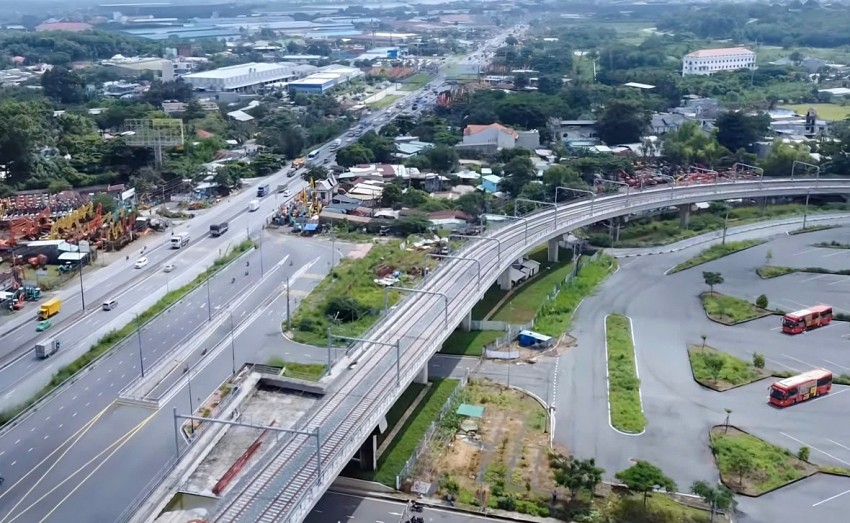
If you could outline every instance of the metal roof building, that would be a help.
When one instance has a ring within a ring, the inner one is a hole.
[[[295,79],[298,75],[290,64],[270,63],[249,63],[184,75],[184,80],[189,83],[197,90],[210,91],[228,91],[245,90],[265,84]]]

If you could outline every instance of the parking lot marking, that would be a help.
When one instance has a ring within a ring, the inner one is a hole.
[[[848,283],[846,282],[850,281],[850,278],[842,278],[844,279],[840,279],[837,281],[826,284],[829,286],[836,285],[842,283]]]
[[[798,252],[793,255],[795,256],[805,254],[812,252],[818,251],[820,249],[816,248],[812,248],[807,250]]]
[[[850,493],[850,489],[840,493],[820,501],[812,505],[812,507],[816,507],[822,504],[837,498],[844,495],[848,493]]]
[[[850,370],[850,367],[847,367],[839,364],[827,359],[823,358],[823,362],[824,361],[834,366],[839,367],[846,370]]]
[[[782,354],[783,357],[790,359],[808,366],[812,368],[818,368],[818,366],[805,361],[799,359],[788,355],[786,354]]]
[[[806,446],[831,458],[846,465],[850,466],[850,462],[845,461],[805,442],[787,434],[781,431],[780,434],[801,444]]]
[[[828,274],[819,274],[821,275],[811,276],[800,280],[800,283],[803,283],[815,280],[824,278],[830,276],[832,276]]]
[[[824,255],[823,257],[829,257],[845,254],[842,250],[837,250],[837,252],[832,253]]]
[[[827,438],[827,442],[828,441],[836,445],[845,449],[846,450],[850,451],[850,447],[848,447],[831,439]]]
[[[774,364],[785,368],[799,373],[800,369],[795,368],[783,363],[776,360],[770,358],[766,358],[766,361],[770,362]]]

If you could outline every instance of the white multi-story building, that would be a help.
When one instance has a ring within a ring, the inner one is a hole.
[[[756,59],[756,53],[743,47],[736,47],[732,48],[706,49],[691,52],[683,57],[682,75],[706,75],[722,71],[732,71],[742,69],[751,69],[755,67]]]
[[[248,63],[239,65],[224,67],[208,71],[186,74],[183,79],[197,90],[208,91],[250,91],[267,84],[296,80],[299,76],[293,69],[294,64],[276,63]]]

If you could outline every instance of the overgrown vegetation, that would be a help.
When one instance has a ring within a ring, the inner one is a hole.
[[[367,474],[370,479],[394,488],[396,484],[396,476],[401,472],[404,465],[430,426],[436,419],[440,411],[458,384],[458,380],[446,379],[434,379],[431,385],[431,389],[409,418],[379,460],[377,470],[372,474]]]
[[[74,375],[120,343],[149,321],[205,282],[238,257],[255,246],[251,240],[245,240],[230,252],[215,261],[212,266],[198,276],[191,282],[175,290],[168,293],[152,306],[140,314],[135,321],[119,329],[108,332],[84,354],[69,364],[62,367],[40,391],[26,402],[0,413],[0,423],[5,424],[13,418],[59,387]]]
[[[732,325],[773,314],[771,312],[759,308],[750,302],[737,297],[719,294],[703,293],[700,297],[704,310],[710,319],[726,325]]]
[[[400,271],[404,276],[399,285],[413,286],[423,268],[433,266],[434,261],[420,251],[410,251],[401,248],[398,242],[373,245],[368,254],[360,259],[343,259],[301,303],[292,318],[293,338],[299,342],[323,347],[327,341],[327,329],[331,327],[334,334],[356,337],[365,332],[378,318],[384,305],[384,288],[374,282],[378,269]],[[388,303],[391,307],[402,297],[399,291],[388,291]]]
[[[611,315],[606,318],[606,340],[608,367],[608,378],[610,417],[611,424],[616,428],[622,431],[632,433],[640,433],[645,429],[647,421],[643,413],[640,392],[640,381],[637,375],[635,350],[632,337],[630,321],[628,317],[620,315]]]
[[[276,357],[270,359],[267,363],[268,366],[279,367],[283,370],[282,376],[309,381],[319,381],[324,374],[327,368],[327,364],[307,364],[287,361]]]
[[[446,340],[443,344],[439,352],[443,354],[447,354],[465,356],[481,356],[483,352],[483,348],[506,334],[505,332],[499,331],[464,331],[460,329],[456,329]]]
[[[533,320],[540,309],[541,305],[552,292],[556,288],[573,272],[574,268],[569,255],[555,264],[544,260],[540,261],[539,273],[513,290],[508,298],[491,316],[490,320],[503,321],[515,324],[522,324]]]
[[[738,493],[750,495],[760,495],[814,473],[817,468],[802,461],[789,451],[731,427],[714,427],[711,432],[710,442],[723,483]]]
[[[699,383],[714,390],[723,391],[741,385],[753,382],[770,376],[770,372],[731,355],[707,346],[692,345],[687,348],[694,379]]]
[[[535,318],[535,331],[550,336],[559,337],[570,329],[571,323],[576,310],[583,299],[593,293],[596,287],[604,281],[606,277],[616,269],[616,260],[604,255],[593,261],[581,264],[577,277],[573,278],[568,284],[563,285],[555,298],[542,306]]]
[[[756,272],[758,276],[764,279],[768,279],[777,277],[793,273],[798,271],[798,269],[788,267],[768,265],[757,267]]]
[[[767,240],[756,239],[751,240],[745,240],[728,242],[711,246],[695,256],[677,265],[668,272],[671,274],[682,271],[747,249],[763,244]]]

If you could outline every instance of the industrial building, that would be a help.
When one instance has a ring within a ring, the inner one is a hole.
[[[250,91],[267,84],[290,81],[298,78],[298,72],[293,68],[293,64],[277,63],[247,63],[201,72],[189,74],[183,77],[185,81],[192,85],[194,89],[204,91],[238,91],[243,92]]]
[[[102,61],[102,65],[110,67],[119,72],[122,76],[131,77],[137,77],[142,73],[148,71],[152,72],[164,82],[173,81],[175,78],[175,68],[174,64],[171,60],[162,58],[126,57],[117,54],[110,59]]]
[[[756,53],[744,47],[735,47],[731,48],[705,49],[692,52],[684,56],[682,72],[683,75],[708,75],[716,72],[755,68],[756,60]]]
[[[363,72],[356,68],[338,65],[330,65],[320,68],[317,72],[302,79],[291,82],[288,85],[290,92],[294,94],[300,93],[307,94],[322,94],[335,87],[348,83],[356,78],[363,76]]]

